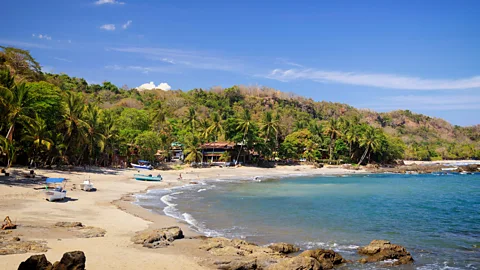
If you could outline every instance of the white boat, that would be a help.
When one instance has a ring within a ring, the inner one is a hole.
[[[138,164],[132,163],[131,164],[133,168],[139,169],[143,169],[152,170],[153,168],[153,167],[150,163],[150,162],[144,160],[140,160],[139,159]]]
[[[64,200],[66,197],[66,192],[67,192],[60,184],[66,179],[62,178],[47,178],[46,181],[47,186],[45,192],[46,199],[49,201]],[[57,184],[57,186],[52,189],[48,189],[48,184]]]
[[[447,168],[443,168],[440,170],[445,171],[454,171],[458,169],[458,167],[449,167]]]
[[[60,200],[64,200],[66,197],[66,189],[65,191],[62,187],[58,186],[53,189],[45,191],[46,199],[51,202],[53,201]]]
[[[80,188],[85,191],[94,191],[95,189],[93,185],[90,181],[91,180],[86,180],[82,183],[84,184],[80,184]]]

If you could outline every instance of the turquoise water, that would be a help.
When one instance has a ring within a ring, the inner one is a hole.
[[[301,177],[265,180],[261,182],[245,181],[237,182],[210,181],[202,185],[167,191],[163,190],[152,191],[138,198],[138,203],[145,207],[183,220],[191,224],[193,228],[208,235],[215,236],[237,237],[263,244],[280,241],[294,243],[305,249],[318,247],[335,249],[348,259],[357,260],[356,249],[374,239],[386,239],[406,247],[412,254],[416,261],[414,266],[403,267],[402,269],[480,269],[480,175],[356,175],[344,177]],[[365,266],[354,264],[346,269],[370,268],[382,268],[381,264]]]

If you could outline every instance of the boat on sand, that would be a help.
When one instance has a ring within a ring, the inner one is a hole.
[[[161,175],[153,176],[150,174],[151,175],[138,174],[134,174],[134,176],[135,180],[142,181],[161,181],[163,179]]]
[[[65,178],[47,178],[46,180],[46,184],[47,184],[45,192],[46,200],[50,201],[50,202],[58,200],[64,200],[66,197],[66,193],[67,191],[61,185],[65,180]],[[55,184],[55,186],[52,190],[48,188],[48,184]]]
[[[153,168],[153,167],[150,163],[150,162],[143,160],[138,160],[138,164],[132,163],[131,164],[133,168],[139,169],[143,169],[152,170]]]

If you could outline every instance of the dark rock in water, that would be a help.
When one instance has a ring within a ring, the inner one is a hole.
[[[321,265],[323,270],[324,269],[331,269],[335,266],[339,265],[346,262],[346,261],[341,255],[337,253],[332,250],[318,249],[314,250],[308,250],[303,252],[298,256],[309,257],[316,259]]]
[[[408,251],[404,247],[399,245],[393,244],[386,240],[373,240],[369,245],[359,248],[358,253],[362,255],[366,255],[369,257],[360,259],[359,262],[362,263],[376,262],[388,260],[394,260],[393,265],[408,264],[414,261],[412,257]]]
[[[53,270],[83,270],[85,269],[85,265],[86,259],[84,252],[80,251],[73,251],[71,252],[64,253],[64,254],[60,262],[56,262],[53,266]]]
[[[177,226],[173,226],[175,227],[171,227],[153,230],[148,230],[139,232],[134,236],[132,237],[132,241],[136,244],[141,244],[146,247],[151,248],[156,248],[168,246],[172,242],[177,239],[181,239],[184,238],[183,231]]]
[[[299,248],[293,245],[294,244],[282,243],[274,243],[268,246],[268,247],[272,249],[273,251],[285,254],[293,253],[299,251]]]
[[[259,269],[256,259],[250,260],[252,259],[244,259],[246,260],[239,259],[235,259],[237,260],[227,261],[216,262],[214,263],[217,267],[217,269],[228,270],[254,270]]]
[[[295,257],[283,260],[266,268],[268,270],[283,270],[287,269],[296,270],[324,270],[319,262],[319,261],[311,257],[301,256],[297,256]]]
[[[40,255],[34,255],[30,257],[19,265],[18,270],[50,270],[52,269],[52,265],[46,258],[44,254]]]
[[[83,224],[80,222],[58,222],[53,226],[58,227],[83,227]]]

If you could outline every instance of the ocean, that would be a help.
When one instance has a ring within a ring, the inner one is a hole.
[[[263,245],[275,242],[286,242],[295,244],[304,249],[322,248],[333,249],[349,260],[358,260],[357,248],[367,244],[374,239],[384,239],[403,246],[412,253],[416,263],[412,266],[404,266],[396,269],[480,269],[480,174],[470,175],[451,174],[445,175],[422,175],[376,174],[377,175],[309,176],[252,180],[212,180],[193,185],[167,190],[153,190],[137,196],[137,203],[147,209],[174,217],[190,224],[193,229],[209,236],[224,236],[230,238],[240,238]],[[382,263],[370,265],[353,264],[341,269],[382,269]]]

